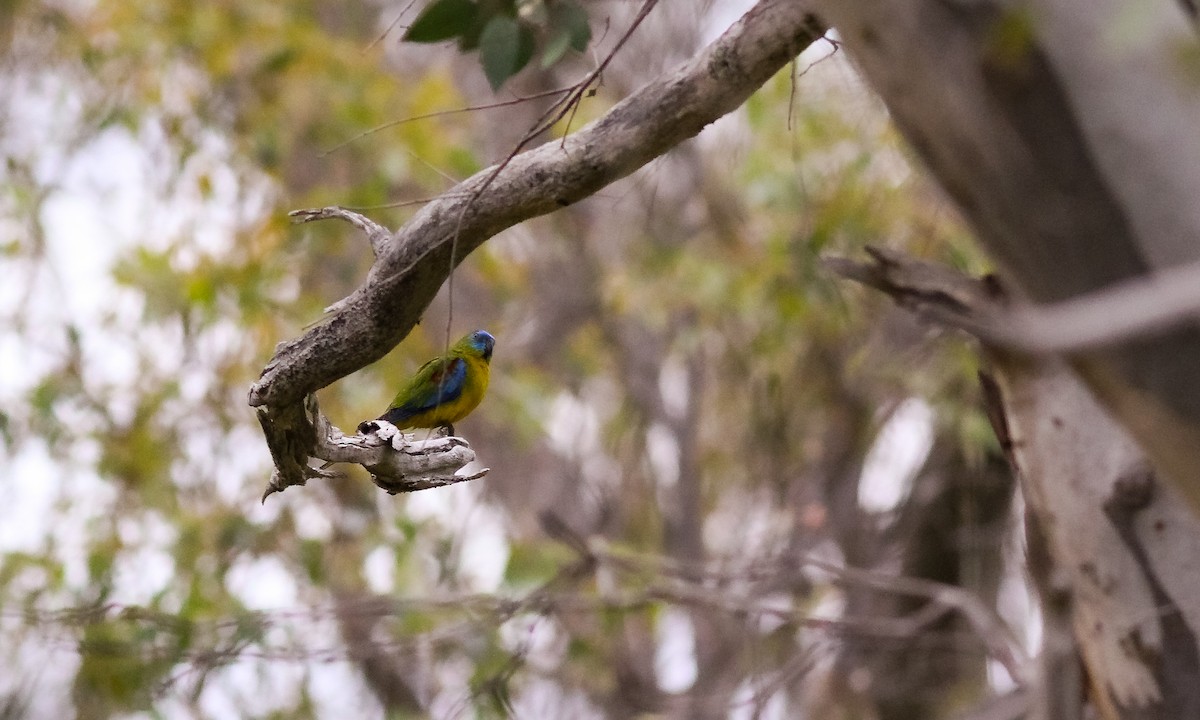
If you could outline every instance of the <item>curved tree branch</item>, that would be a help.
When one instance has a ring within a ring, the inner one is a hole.
[[[762,0],[695,58],[668,72],[621,101],[602,117],[561,140],[555,140],[481,171],[431,202],[394,233],[352,212],[331,208],[292,213],[302,221],[330,218],[346,219],[368,235],[376,259],[363,285],[330,308],[326,319],[297,338],[280,344],[249,394],[249,404],[256,408],[275,466],[267,494],[305,483],[314,471],[307,465],[318,436],[307,417],[302,402],[307,395],[383,357],[409,333],[456,264],[490,237],[522,221],[570,205],[625,176],[700,132],[704,127],[740,106],[753,92],[825,32],[804,3],[791,0]]]
[[[650,83],[577,132],[517,156],[498,170],[494,167],[479,172],[426,206],[378,249],[378,257],[364,284],[339,303],[325,320],[300,337],[281,344],[248,395],[250,406],[282,406],[300,402],[304,396],[383,357],[411,330],[450,272],[451,248],[457,242],[456,263],[497,233],[522,221],[570,205],[638,169],[742,104],[752,93],[824,32],[804,4],[790,0],[763,0],[695,58]]]
[[[348,436],[332,425],[320,409],[315,395],[308,395],[303,405],[287,405],[278,413],[272,413],[272,408],[259,408],[257,413],[276,466],[262,500],[293,485],[304,485],[309,478],[335,478],[340,474],[324,469],[334,463],[352,463],[361,465],[371,472],[373,483],[390,494],[428,489],[481,478],[489,472],[486,468],[471,474],[459,474],[464,467],[475,460],[475,454],[466,441],[458,437],[420,437],[402,433],[390,423],[375,420],[370,431]],[[314,467],[307,464],[310,458],[327,461],[324,466]]]

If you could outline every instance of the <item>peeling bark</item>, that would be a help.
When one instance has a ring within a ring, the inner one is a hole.
[[[1065,360],[1052,357],[1031,357],[984,346],[994,384],[989,395],[999,399],[1002,415],[991,412],[1005,447],[1017,468],[1039,542],[1031,542],[1031,552],[1043,547],[1052,565],[1034,573],[1051,619],[1059,608],[1067,615],[1090,682],[1089,698],[1105,719],[1200,717],[1200,662],[1195,634],[1200,622],[1200,523],[1173,485],[1157,483],[1146,457],[1136,442],[1096,399]],[[1001,313],[1000,301],[989,287],[940,267],[882,254],[870,265],[836,259],[829,264],[842,274],[886,291],[904,306],[946,319],[961,315],[969,326],[972,316]],[[1055,675],[1043,675],[1037,703],[1044,717],[1058,719],[1071,700],[1063,692],[1062,656]],[[1048,621],[1047,643],[1058,642]]]
[[[346,436],[321,412],[315,396],[309,395],[303,408],[303,413],[272,415],[268,409],[259,408],[258,415],[276,466],[262,499],[295,485],[303,485],[311,478],[334,478],[338,473],[324,469],[334,463],[352,463],[361,465],[371,473],[372,482],[390,494],[429,489],[478,479],[489,473],[486,468],[471,474],[459,474],[464,467],[475,460],[475,453],[465,439],[453,436],[418,438],[417,434],[405,434],[386,421],[370,421],[370,432]],[[328,461],[322,467],[313,467],[307,463],[313,458]],[[297,437],[305,442],[293,442]]]
[[[1129,279],[1200,261],[1200,204],[1194,201],[1200,178],[1200,93],[1184,59],[1200,53],[1193,13],[1176,0],[1149,0],[1138,5],[1135,23],[1121,0],[1036,0],[1024,6],[999,1],[885,0],[878,2],[820,0],[817,10],[839,31],[850,53],[888,106],[897,125],[968,219],[982,242],[1021,292],[1039,303],[1065,300]],[[1194,321],[1165,333],[1072,357],[1076,369],[1151,457],[1156,468],[1200,511],[1200,383],[1194,382],[1200,362],[1200,327]]]

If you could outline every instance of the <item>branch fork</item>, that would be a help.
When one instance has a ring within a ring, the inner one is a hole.
[[[361,465],[369,471],[375,484],[390,494],[435,488],[481,478],[489,472],[487,468],[471,473],[462,473],[463,468],[477,459],[467,440],[453,435],[418,439],[417,434],[405,434],[387,421],[374,421],[370,433],[346,435],[321,412],[315,396],[309,395],[305,403],[305,412],[298,433],[295,421],[286,422],[286,418],[269,417],[270,411],[261,407],[258,412],[276,467],[263,499],[292,485],[303,485],[311,478],[337,478],[342,474],[326,469],[331,463],[352,463]],[[296,437],[308,437],[313,441],[309,449],[293,448],[288,444]],[[308,465],[309,458],[326,461],[324,465],[316,467]]]

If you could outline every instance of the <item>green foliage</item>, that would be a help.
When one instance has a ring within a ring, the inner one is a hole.
[[[574,559],[569,550],[561,546],[554,545],[548,547],[542,543],[516,542],[510,549],[504,575],[507,584],[515,588],[528,589],[549,581],[563,567]]]
[[[561,59],[569,49],[581,53],[585,51],[591,39],[591,30],[587,14],[579,5],[573,2],[556,2],[547,7],[548,18],[548,39],[544,47],[541,65],[543,69],[551,67]]]
[[[569,50],[585,51],[591,39],[591,29],[586,11],[574,0],[534,0],[518,3],[511,0],[476,2],[472,0],[433,0],[417,17],[404,35],[404,40],[411,42],[434,43],[456,39],[461,51],[478,50],[480,63],[493,90],[497,90],[510,78],[525,68],[540,47],[542,55],[541,66],[545,70],[559,62]]]
[[[88,623],[79,642],[83,661],[75,679],[73,694],[80,715],[86,717],[104,717],[121,712],[131,711],[147,706],[155,689],[167,676],[180,657],[181,648],[180,641],[185,635],[171,628],[145,621],[133,610],[121,616]]]
[[[394,72],[377,43],[378,6],[351,2],[331,13],[317,3],[102,1],[66,12],[20,4],[14,10],[36,64],[10,54],[2,73],[47,86],[59,128],[34,142],[0,142],[0,268],[31,300],[2,308],[0,358],[20,361],[0,386],[0,464],[23,468],[13,487],[46,489],[20,546],[0,548],[0,654],[19,673],[29,645],[78,659],[69,694],[81,718],[161,713],[173,706],[203,717],[211,699],[246,716],[292,718],[378,713],[330,706],[315,692],[332,662],[389,702],[387,717],[423,717],[432,710],[398,700],[388,668],[419,697],[481,717],[522,716],[532,686],[549,698],[545,717],[585,716],[621,706],[656,649],[667,608],[694,618],[704,638],[727,638],[722,682],[733,686],[795,662],[801,626],[681,599],[680,588],[742,605],[754,602],[763,573],[791,547],[834,542],[825,489],[855,478],[823,476],[831,466],[860,464],[884,408],[915,395],[937,408],[939,433],[979,465],[996,451],[975,404],[972,354],[922,339],[897,346],[887,306],[827,276],[819,256],[878,242],[979,271],[965,232],[909,168],[882,111],[827,66],[805,75],[792,113],[788,77],[773,80],[736,117],[752,143],[695,143],[587,202],[493,239],[457,270],[453,319],[442,297],[394,354],[321,393],[322,407],[344,429],[379,413],[416,362],[442,351],[443,333],[486,327],[498,335],[491,394],[461,428],[491,472],[486,480],[408,498],[384,496],[358,470],[258,503],[271,464],[245,394],[277,342],[294,336],[365,278],[372,257],[362,238],[336,223],[289,226],[286,210],[328,204],[370,206],[431,196],[495,158],[497,129],[520,128],[541,110],[523,107],[404,123],[338,146],[387,123],[473,103],[446,72]],[[452,41],[474,53],[494,89],[539,59],[530,83],[561,86],[560,63],[591,44],[590,4],[559,0],[521,2],[437,0],[417,16],[404,39],[415,42]],[[823,580],[782,581],[768,591],[807,613],[830,588]],[[644,82],[615,65],[608,83],[579,112],[593,118],[616,100],[612,89]],[[55,226],[80,197],[100,198],[82,236]],[[73,255],[103,246],[93,271],[75,288]],[[282,688],[273,701],[238,694],[245,676]],[[368,210],[376,220],[395,227],[414,212],[408,207]],[[663,479],[663,437],[678,451],[679,477]],[[624,564],[590,555],[595,538],[620,549]],[[69,716],[48,691],[30,715]],[[136,202],[124,202],[131,182],[103,182],[136,165]],[[71,180],[100,163],[98,189]],[[124,143],[124,155],[102,155],[108,143]],[[527,617],[538,631],[507,632]],[[557,517],[569,531],[547,533]]]
[[[475,28],[480,7],[471,0],[435,0],[426,7],[405,33],[404,39],[411,42],[433,43],[466,36]]]
[[[533,55],[534,38],[531,30],[514,19],[503,15],[497,15],[489,20],[480,37],[479,44],[480,61],[493,90],[497,89],[509,78],[525,66]]]

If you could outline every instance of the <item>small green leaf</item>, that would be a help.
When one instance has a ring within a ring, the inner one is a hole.
[[[410,42],[431,43],[443,41],[462,35],[468,31],[475,22],[478,7],[473,0],[436,0],[423,10],[406,32],[403,39]]]
[[[560,30],[551,36],[543,52],[541,63],[541,68],[548,68],[557,62],[564,55],[571,45],[571,37],[569,33]]]
[[[573,2],[569,2],[559,5],[555,14],[556,20],[569,30],[571,38],[571,48],[579,52],[585,51],[592,36],[587,14],[579,5]]]
[[[515,74],[527,64],[533,53],[534,41],[532,31],[513,18],[503,15],[498,15],[489,21],[480,38],[480,60],[488,80],[493,90],[498,89],[507,79]]]
[[[586,11],[574,2],[561,2],[553,5],[549,11],[547,25],[550,32],[550,37],[544,49],[541,64],[544,69],[559,61],[569,48],[581,52],[585,50],[591,38],[591,31]]]

